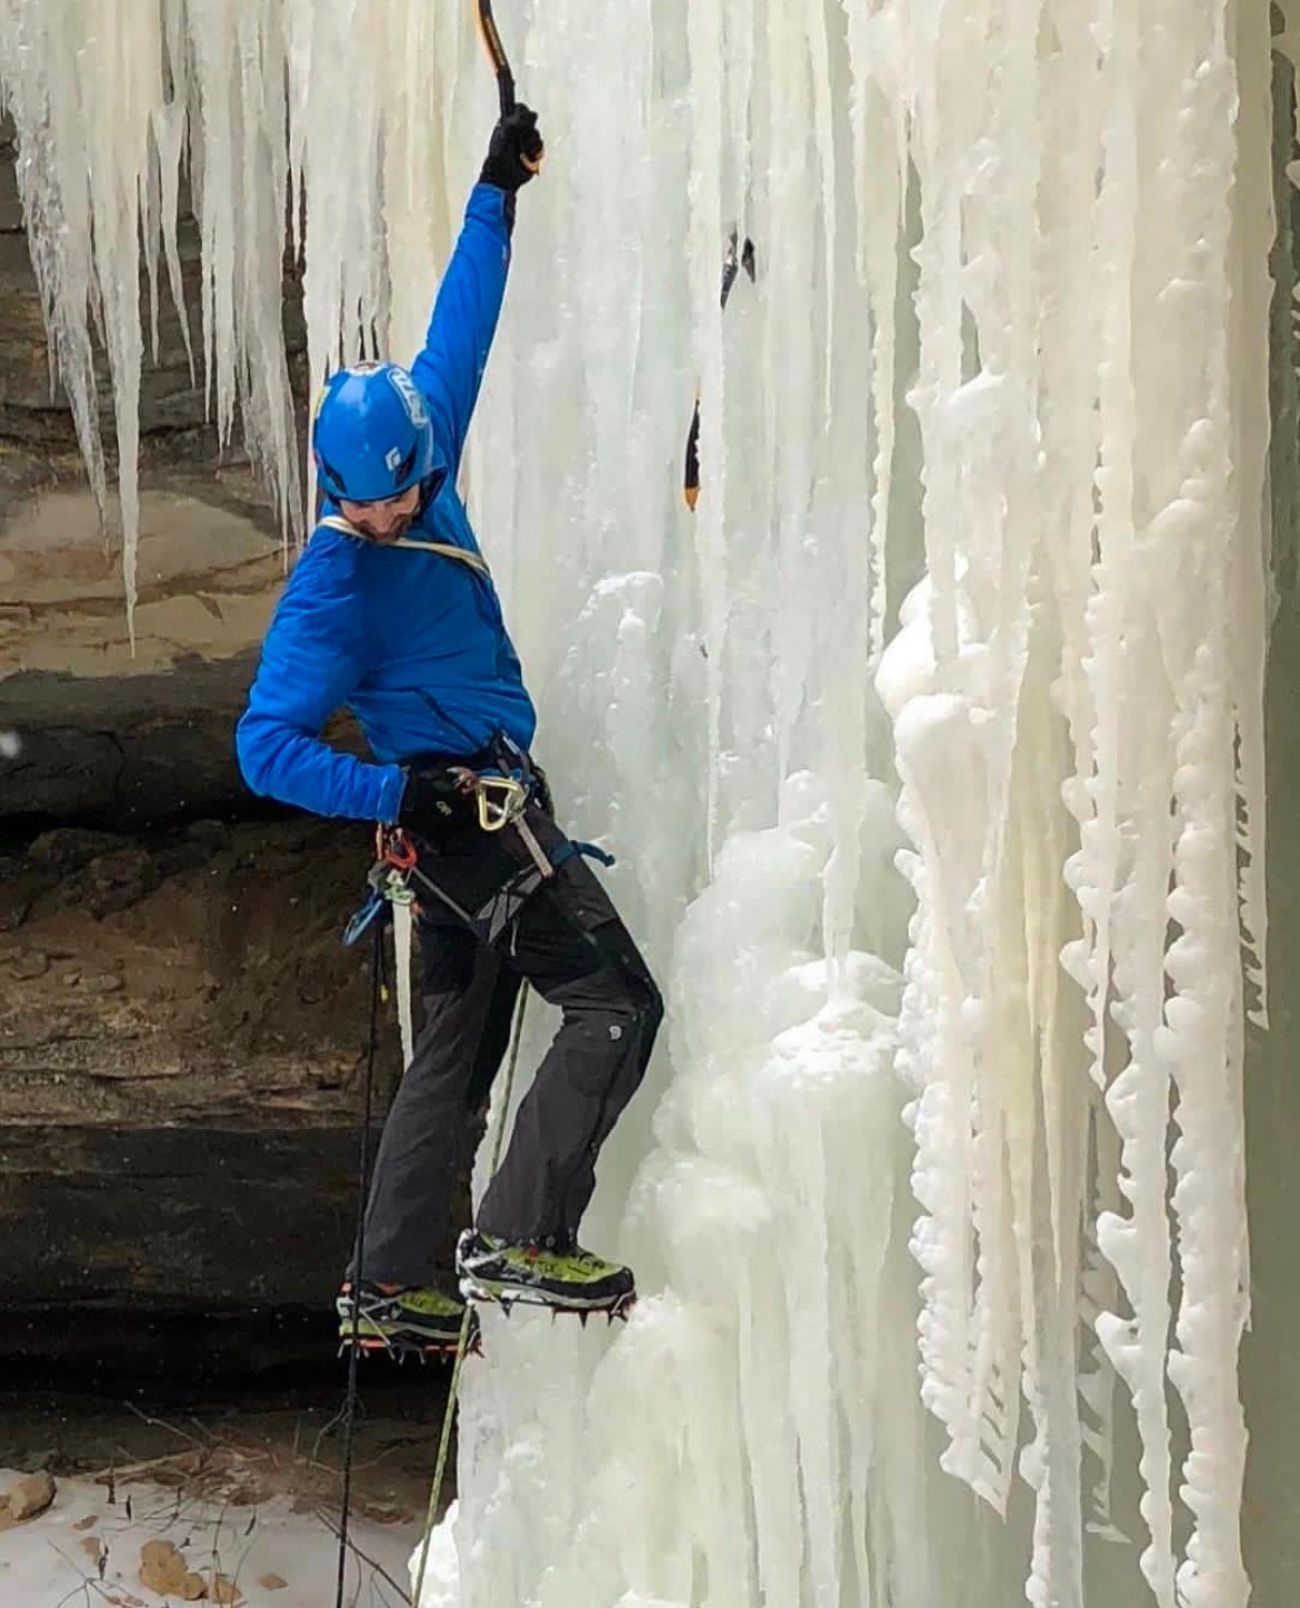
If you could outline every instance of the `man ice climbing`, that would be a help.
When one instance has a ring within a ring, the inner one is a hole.
[[[575,1235],[594,1188],[597,1153],[644,1075],[663,1005],[643,959],[587,862],[554,824],[547,784],[528,756],[536,718],[494,586],[455,486],[459,462],[504,295],[517,190],[533,176],[543,150],[535,115],[521,104],[499,121],[437,297],[425,345],[410,371],[392,364],[360,364],[332,375],[318,405],[311,444],[324,501],[318,525],[278,604],[236,740],[242,771],[252,790],[323,815],[359,818],[399,828],[416,847],[424,1025],[384,1126],[366,1209],[363,1267],[352,1266],[338,1302],[342,1334],[395,1343],[429,1346],[456,1340],[463,1303],[435,1284],[433,1248],[466,1152],[467,1135],[502,1058],[521,981],[562,1011],[561,1025],[518,1111],[508,1149],[456,1251],[462,1292],[481,1298],[532,1301],[579,1310],[616,1307],[633,1293],[631,1270],[583,1250]],[[333,751],[319,736],[330,714],[346,704],[359,720],[376,763]],[[516,814],[501,830],[484,830],[478,781],[484,773],[516,780]]]

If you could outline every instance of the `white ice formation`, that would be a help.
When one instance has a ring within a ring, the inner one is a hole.
[[[1271,224],[1268,6],[1234,0],[496,0],[523,94],[541,110],[550,159],[521,201],[512,284],[465,471],[468,494],[545,716],[540,740],[568,817],[621,855],[612,888],[669,988],[667,1046],[608,1152],[586,1239],[634,1258],[645,1298],[625,1331],[567,1333],[530,1319],[487,1323],[487,1358],[466,1368],[458,1512],[437,1538],[423,1608],[830,1608],[1008,1603],[1023,1585],[1031,1604],[1239,1608],[1248,1595],[1238,1533],[1246,1443],[1236,1357],[1248,1310],[1242,1100],[1244,1019],[1262,1012],[1268,264]],[[279,319],[281,218],[302,224],[312,377],[367,348],[410,356],[495,109],[466,0],[0,0],[0,63],[53,345],[98,483],[88,315],[104,335],[114,382],[130,596],[140,243],[156,298],[160,239],[174,288],[178,161],[191,177],[204,250],[202,367],[223,434],[235,408],[289,518],[300,500]],[[719,308],[719,271],[733,229],[755,241],[758,273]],[[693,516],[680,499],[682,446],[699,386],[703,495]]]

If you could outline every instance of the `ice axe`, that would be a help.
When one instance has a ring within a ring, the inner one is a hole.
[[[500,115],[505,118],[517,105],[514,77],[493,16],[491,0],[475,0],[475,11],[479,32],[497,78],[500,106]],[[532,159],[520,156],[526,168],[535,173],[540,170],[545,152]]]
[[[752,240],[747,235],[738,252],[738,231],[733,228],[724,259],[720,298],[721,306],[724,311],[739,271],[742,267],[752,283],[756,281],[756,255]],[[686,446],[683,488],[683,495],[687,508],[694,513],[700,492],[700,468],[698,450],[700,427],[700,399],[697,391],[692,419],[689,429]]]

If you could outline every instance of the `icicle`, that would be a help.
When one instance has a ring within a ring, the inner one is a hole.
[[[1267,1028],[1266,785],[1264,743],[1264,681],[1267,646],[1269,536],[1261,530],[1261,542],[1239,541],[1233,564],[1233,616],[1255,627],[1234,632],[1230,647],[1239,758],[1237,819],[1240,855],[1240,911],[1248,984],[1246,1014],[1259,1028]],[[1246,353],[1268,344],[1270,303],[1276,290],[1269,274],[1269,257],[1277,227],[1270,175],[1272,66],[1268,18],[1263,7],[1237,8],[1238,39],[1231,41],[1240,84],[1238,122],[1240,150],[1253,156],[1238,162],[1235,181],[1247,191],[1233,210],[1232,237],[1234,289],[1229,353]],[[1267,366],[1232,356],[1236,517],[1248,533],[1260,528],[1266,492],[1270,401]]]
[[[231,25],[236,15],[233,0],[217,0],[189,15],[203,152],[202,184],[197,201],[203,256],[203,317],[206,390],[209,411],[215,397],[218,438],[224,446],[229,437],[235,407],[234,323],[236,244],[234,208],[235,140],[243,131],[235,120],[236,100],[231,68],[236,46]]]
[[[195,368],[187,308],[184,299],[177,235],[177,215],[179,204],[179,174],[186,123],[184,100],[174,99],[153,112],[151,128],[159,165],[161,190],[159,216],[170,293],[178,316],[192,383],[195,379]]]
[[[87,320],[93,274],[87,169],[78,159],[76,87],[65,65],[55,66],[53,53],[62,18],[55,7],[40,9],[8,0],[0,9],[0,93],[15,122],[18,138],[17,178],[37,282],[40,289],[50,351],[52,391],[57,371],[67,391],[76,433],[102,523],[107,516],[107,484],[99,429],[94,367]]]
[[[165,47],[163,101],[151,114],[151,130],[159,164],[161,189],[159,222],[162,234],[171,297],[178,317],[190,371],[191,383],[195,383],[195,368],[188,313],[184,298],[177,234],[179,206],[179,185],[187,126],[188,80],[187,42],[181,0],[165,0],[163,29]]]
[[[903,207],[907,181],[906,105],[901,89],[897,18],[887,9],[870,18],[864,9],[842,0],[847,19],[847,39],[854,84],[851,105],[857,217],[856,268],[868,287],[872,335],[871,359],[872,421],[876,435],[869,542],[872,570],[868,660],[874,671],[883,649],[888,599],[888,550],[896,439],[897,336],[896,327]]]

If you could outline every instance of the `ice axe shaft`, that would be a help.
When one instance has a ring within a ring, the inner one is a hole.
[[[506,117],[517,105],[514,77],[492,11],[491,0],[475,0],[476,18],[480,35],[497,79],[501,116]],[[521,158],[527,168],[534,173],[540,170],[542,159],[541,155],[535,159]]]
[[[500,114],[504,117],[515,109],[516,97],[513,74],[493,16],[491,0],[475,0],[477,21],[479,32],[497,78],[500,101]]]

